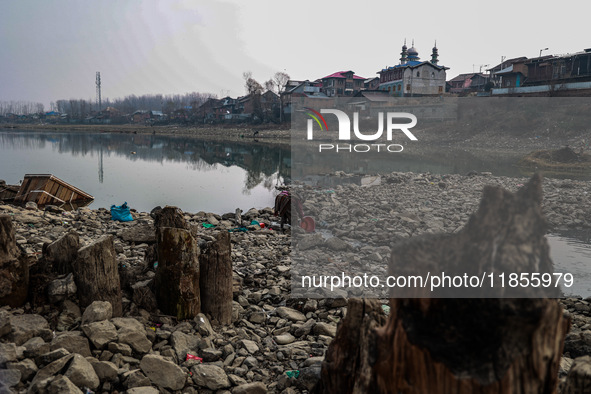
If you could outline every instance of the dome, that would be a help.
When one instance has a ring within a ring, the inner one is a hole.
[[[412,47],[408,50],[408,54],[411,55],[418,55],[418,52],[414,46]]]

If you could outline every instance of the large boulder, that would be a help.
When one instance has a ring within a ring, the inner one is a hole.
[[[22,315],[15,315],[10,317],[11,333],[9,336],[10,341],[15,343],[17,345],[21,345],[33,337],[40,337],[49,342],[53,338],[53,334],[48,323],[42,316],[35,314],[24,314]]]
[[[111,319],[113,314],[111,303],[107,301],[95,301],[87,307],[82,316],[82,324],[86,324]]]
[[[186,382],[186,376],[182,369],[174,363],[161,356],[148,354],[143,357],[140,364],[141,369],[150,380],[154,384],[162,388],[174,390],[179,390],[183,388]]]
[[[80,331],[74,331],[72,332],[66,332],[62,333],[57,336],[51,341],[50,348],[52,350],[63,348],[67,350],[71,353],[76,353],[88,358],[91,354],[88,339],[81,335]]]
[[[100,383],[99,379],[92,365],[82,356],[75,353],[70,364],[64,375],[70,379],[74,384],[80,388],[85,388],[96,389]]]
[[[194,383],[201,388],[206,388],[212,390],[218,390],[228,388],[232,385],[231,384],[224,370],[218,366],[205,364],[197,364],[192,369]]]
[[[104,320],[83,325],[82,329],[84,333],[90,340],[97,349],[101,349],[110,342],[115,341],[118,337],[117,331],[114,325],[110,321]]]

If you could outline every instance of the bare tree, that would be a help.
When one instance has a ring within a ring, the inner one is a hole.
[[[272,80],[274,79],[270,79],[264,83],[265,90],[268,91],[275,91],[275,82]]]
[[[290,76],[287,73],[278,71],[273,77],[273,81],[280,99],[280,122],[283,122],[283,95],[288,82],[290,80]]]
[[[252,77],[252,72],[248,71],[243,73],[243,77],[245,81],[245,86],[247,93],[252,101],[253,107],[253,115],[257,116],[261,120],[263,116],[261,105],[261,96],[263,89],[262,85]]]

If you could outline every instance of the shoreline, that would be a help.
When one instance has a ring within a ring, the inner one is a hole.
[[[236,141],[252,139],[262,143],[285,145],[291,144],[291,123],[252,125],[246,124],[203,126],[205,125],[169,125],[153,126],[128,124],[116,125],[68,124],[7,124],[0,124],[0,129],[23,131],[47,131],[134,134],[147,135],[154,134],[158,135],[191,137],[199,139],[222,141]],[[429,127],[422,130],[415,131],[419,143],[422,148],[449,148],[462,149],[478,152],[484,152],[501,154],[506,153],[524,153],[544,149],[558,149],[566,146],[583,148],[587,151],[591,150],[585,133],[571,133],[547,132],[542,135],[532,132],[518,135],[505,131],[493,132],[489,130],[478,131],[471,133],[461,129]]]
[[[102,133],[134,134],[145,135],[155,134],[169,136],[190,137],[203,140],[228,141],[236,141],[253,140],[257,142],[275,145],[290,145],[290,135],[289,128],[285,129],[280,125],[262,125],[258,126],[240,125],[232,127],[192,126],[175,125],[157,126],[132,125],[128,124],[114,125],[45,124],[41,125],[25,124],[0,125],[0,129],[23,131],[48,131],[71,132]],[[258,130],[256,138],[252,135]]]

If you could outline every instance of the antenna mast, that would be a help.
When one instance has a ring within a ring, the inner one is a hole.
[[[101,100],[101,81],[100,72],[96,71],[96,100],[97,110],[100,115],[101,112],[102,103]]]

